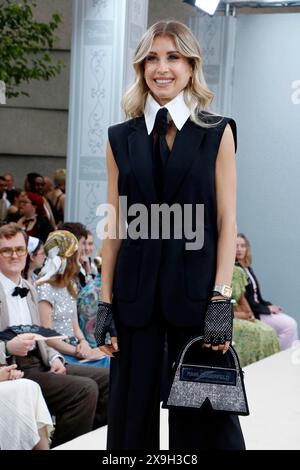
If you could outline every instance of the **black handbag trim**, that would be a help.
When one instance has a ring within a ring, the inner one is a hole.
[[[237,373],[235,369],[223,368],[219,368],[206,366],[192,365],[182,365],[180,369],[180,381],[217,384],[230,385],[235,386]]]

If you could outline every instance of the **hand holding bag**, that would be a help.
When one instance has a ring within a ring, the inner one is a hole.
[[[98,347],[105,345],[106,341],[106,337],[107,333],[112,337],[117,337],[117,333],[114,320],[113,313],[113,308],[112,304],[106,302],[100,301],[98,305],[97,315],[95,325],[94,335]]]
[[[230,300],[221,300],[211,300],[208,304],[207,313],[206,311],[204,326],[204,342],[214,345],[221,344],[232,340],[233,322],[233,306]]]
[[[194,408],[201,409],[203,405],[209,403],[214,411],[219,411],[242,415],[249,415],[249,411],[248,406],[243,377],[243,372],[240,367],[238,357],[231,345],[225,355],[227,366],[222,368],[218,365],[211,365],[213,356],[218,359],[222,353],[210,350],[209,353],[199,345],[200,353],[204,360],[198,364],[193,364],[185,363],[185,357],[191,346],[196,343],[203,341],[203,336],[197,336],[189,341],[184,347],[174,368],[174,378],[170,388],[169,397],[163,402],[163,408]]]

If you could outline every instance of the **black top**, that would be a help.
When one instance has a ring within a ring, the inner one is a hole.
[[[248,266],[247,270],[248,269],[253,277],[256,283],[256,292],[251,280],[247,274],[248,281],[248,285],[246,287],[245,296],[256,318],[259,319],[261,315],[268,315],[271,313],[268,307],[270,305],[272,305],[272,303],[263,299],[261,293],[259,283],[256,277],[252,268]],[[243,266],[238,263],[235,264],[240,267],[247,273],[243,267]]]
[[[173,146],[169,156],[163,180],[162,200],[158,196],[156,186],[156,173],[153,168],[153,137],[148,135],[144,117],[136,118],[109,128],[109,140],[115,160],[119,170],[118,184],[119,196],[126,196],[125,219],[129,225],[133,217],[128,217],[128,208],[134,204],[143,204],[151,214],[154,205],[163,202],[170,207],[174,204],[180,207],[183,214],[185,204],[189,204],[192,222],[189,227],[190,233],[184,232],[180,238],[175,237],[175,224],[174,217],[170,217],[170,239],[155,238],[151,237],[134,239],[127,232],[127,238],[123,240],[119,251],[114,274],[113,297],[117,319],[127,326],[142,327],[150,322],[153,314],[155,300],[158,292],[162,314],[169,322],[178,326],[202,326],[207,306],[215,282],[218,229],[217,231],[217,209],[215,185],[215,164],[220,143],[225,127],[229,123],[236,141],[236,126],[233,120],[217,116],[212,118],[219,124],[209,128],[200,127],[188,119],[180,131],[177,131]],[[204,235],[204,244],[192,250],[187,247],[187,243],[192,243],[191,232],[195,231],[199,204],[204,206],[204,224],[202,228]]]

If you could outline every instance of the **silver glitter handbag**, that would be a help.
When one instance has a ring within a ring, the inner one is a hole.
[[[205,356],[202,364],[192,364],[184,362],[185,357],[191,346],[197,342],[203,341],[203,336],[197,336],[189,341],[184,347],[177,362],[174,366],[174,376],[168,396],[163,403],[163,408],[195,408],[199,409],[203,407],[209,406],[215,411],[220,411],[240,415],[249,415],[249,409],[244,385],[243,372],[240,366],[237,354],[231,345],[224,356],[224,359],[226,355],[226,367],[221,367],[218,365],[209,365],[214,354],[217,359],[223,353],[211,351],[208,355],[206,349],[199,347],[200,351],[200,355]]]

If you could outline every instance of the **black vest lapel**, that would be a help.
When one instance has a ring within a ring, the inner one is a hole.
[[[144,118],[137,118],[134,125],[131,126],[135,128],[128,138],[129,152],[129,156],[131,164],[141,191],[144,195],[146,200],[150,203],[157,203],[157,197],[153,179],[152,149],[151,144],[151,139],[148,134],[145,124]]]
[[[195,157],[200,155],[198,150],[204,137],[206,132],[205,128],[198,126],[188,119],[181,130],[177,132],[166,170],[164,186],[164,202],[171,204],[172,198],[178,189],[178,188],[192,164]]]

